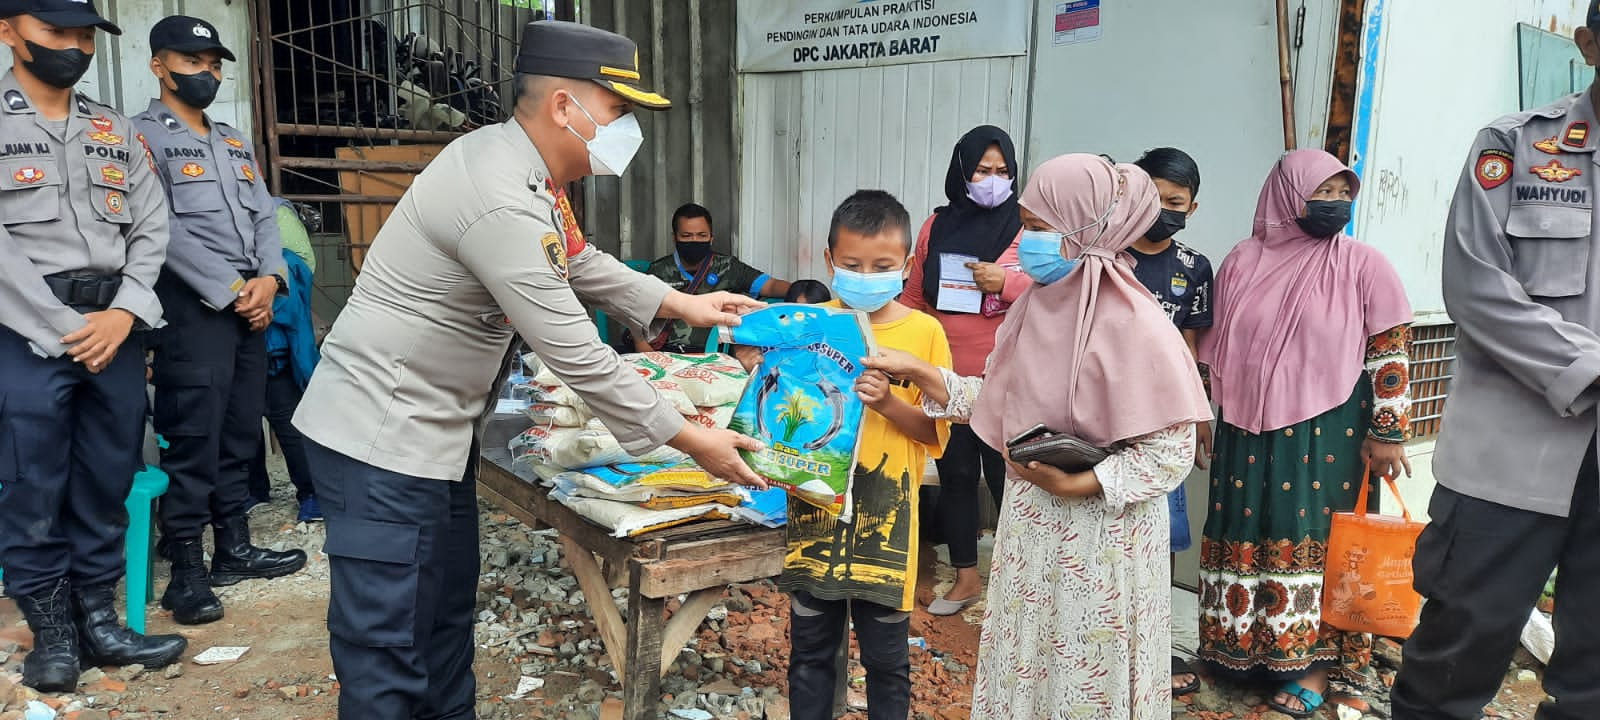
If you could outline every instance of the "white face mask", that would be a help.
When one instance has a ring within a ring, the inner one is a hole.
[[[571,101],[596,126],[594,139],[586,139],[568,124],[567,129],[584,142],[589,152],[591,173],[595,175],[606,175],[621,176],[643,143],[642,131],[634,114],[630,112],[605,125],[599,124],[574,96]]]

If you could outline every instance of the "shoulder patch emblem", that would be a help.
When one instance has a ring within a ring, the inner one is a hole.
[[[1503,184],[1509,179],[1511,174],[1510,170],[1513,157],[1511,153],[1496,149],[1486,149],[1480,155],[1475,166],[1475,176],[1481,187],[1486,190],[1493,189]]]
[[[112,185],[121,186],[125,186],[125,173],[119,168],[113,165],[107,164],[102,167],[100,171],[103,181]]]
[[[1562,183],[1582,174],[1582,170],[1563,166],[1558,160],[1552,159],[1548,164],[1542,166],[1536,165],[1529,168],[1529,172],[1534,174],[1546,182]]]
[[[242,174],[247,181],[254,183],[256,179],[256,174],[251,164],[246,163],[246,164],[241,165],[241,170]]]
[[[116,215],[120,215],[124,209],[124,198],[122,193],[117,191],[109,191],[105,198],[105,204],[109,213]]]
[[[235,148],[243,148],[243,142],[235,138],[229,137],[224,139],[224,142],[228,145]]]
[[[25,167],[18,170],[14,173],[13,178],[16,182],[23,184],[35,184],[45,179],[45,173],[37,167]]]
[[[164,126],[171,130],[175,130],[179,128],[179,122],[171,114],[163,114],[160,118]]]
[[[14,90],[10,90],[5,93],[4,98],[6,105],[10,110],[19,111],[27,109],[29,106],[24,95],[20,91]]]
[[[1562,144],[1569,147],[1580,148],[1584,147],[1586,143],[1588,130],[1588,126],[1586,122],[1579,121],[1569,124],[1565,131]]]
[[[80,94],[77,98],[76,106],[79,113],[84,115],[88,115],[91,109],[86,99]]]
[[[109,133],[113,128],[113,124],[111,120],[103,115],[90,119],[90,123],[97,131]]]
[[[98,131],[88,135],[89,138],[101,144],[108,145],[118,145],[123,144],[124,140],[123,136],[104,131]]]
[[[195,163],[187,163],[181,168],[180,173],[189,177],[199,177],[203,175],[205,171],[203,167]]]
[[[1557,138],[1552,136],[1533,143],[1533,147],[1538,150],[1545,153],[1555,155],[1563,153],[1557,143]]]
[[[564,240],[557,233],[546,233],[540,241],[544,253],[553,270],[564,282],[569,276],[568,257]]]

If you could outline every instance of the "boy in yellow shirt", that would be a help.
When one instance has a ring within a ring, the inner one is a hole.
[[[864,668],[870,720],[905,720],[911,701],[908,646],[909,613],[912,608],[918,532],[916,495],[928,456],[939,457],[948,437],[948,423],[928,418],[921,410],[920,390],[869,369],[853,388],[865,405],[853,489],[853,520],[842,524],[819,508],[791,498],[788,513],[788,552],[779,587],[791,594],[790,705],[794,720],[831,720],[834,689],[841,680],[834,660],[852,616]],[[907,209],[887,191],[861,190],[847,198],[832,215],[827,252],[835,301],[825,304],[867,312],[877,345],[902,350],[938,367],[951,368],[951,354],[944,331],[936,319],[895,302],[902,289],[912,246],[912,227]]]

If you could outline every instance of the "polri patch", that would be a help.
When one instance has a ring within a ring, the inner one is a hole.
[[[1533,143],[1533,147],[1538,150],[1547,154],[1558,155],[1563,152],[1557,144],[1557,138],[1552,136]]]
[[[1586,122],[1580,121],[1569,124],[1564,133],[1562,144],[1574,148],[1581,148],[1585,146],[1588,132],[1588,126]]]
[[[1495,149],[1487,149],[1481,152],[1475,166],[1475,177],[1482,188],[1486,190],[1494,189],[1508,181],[1511,175],[1510,168],[1513,161],[1513,155],[1506,151]]]
[[[25,167],[16,171],[13,176],[13,179],[20,184],[35,184],[45,179],[45,174],[41,169],[34,167]]]
[[[124,197],[122,193],[117,191],[109,191],[105,198],[105,204],[109,213],[116,215],[120,215],[124,209]]]
[[[568,257],[564,240],[561,236],[555,233],[546,233],[540,240],[543,251],[552,268],[563,281],[567,280],[569,271],[568,262]]]
[[[121,169],[113,165],[108,164],[102,167],[100,171],[103,181],[112,185],[121,186],[125,186],[125,174]]]
[[[205,173],[205,169],[200,165],[191,162],[184,165],[179,171],[184,175],[192,178],[201,176]]]
[[[1563,183],[1575,177],[1582,175],[1582,171],[1577,168],[1570,168],[1562,165],[1558,160],[1553,159],[1546,165],[1536,165],[1529,168],[1529,172],[1535,175],[1546,182]]]

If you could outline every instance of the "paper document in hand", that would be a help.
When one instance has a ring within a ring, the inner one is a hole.
[[[978,313],[982,305],[983,294],[979,289],[972,270],[966,264],[978,262],[978,257],[967,255],[945,253],[940,255],[939,290],[935,309],[944,312]]]

